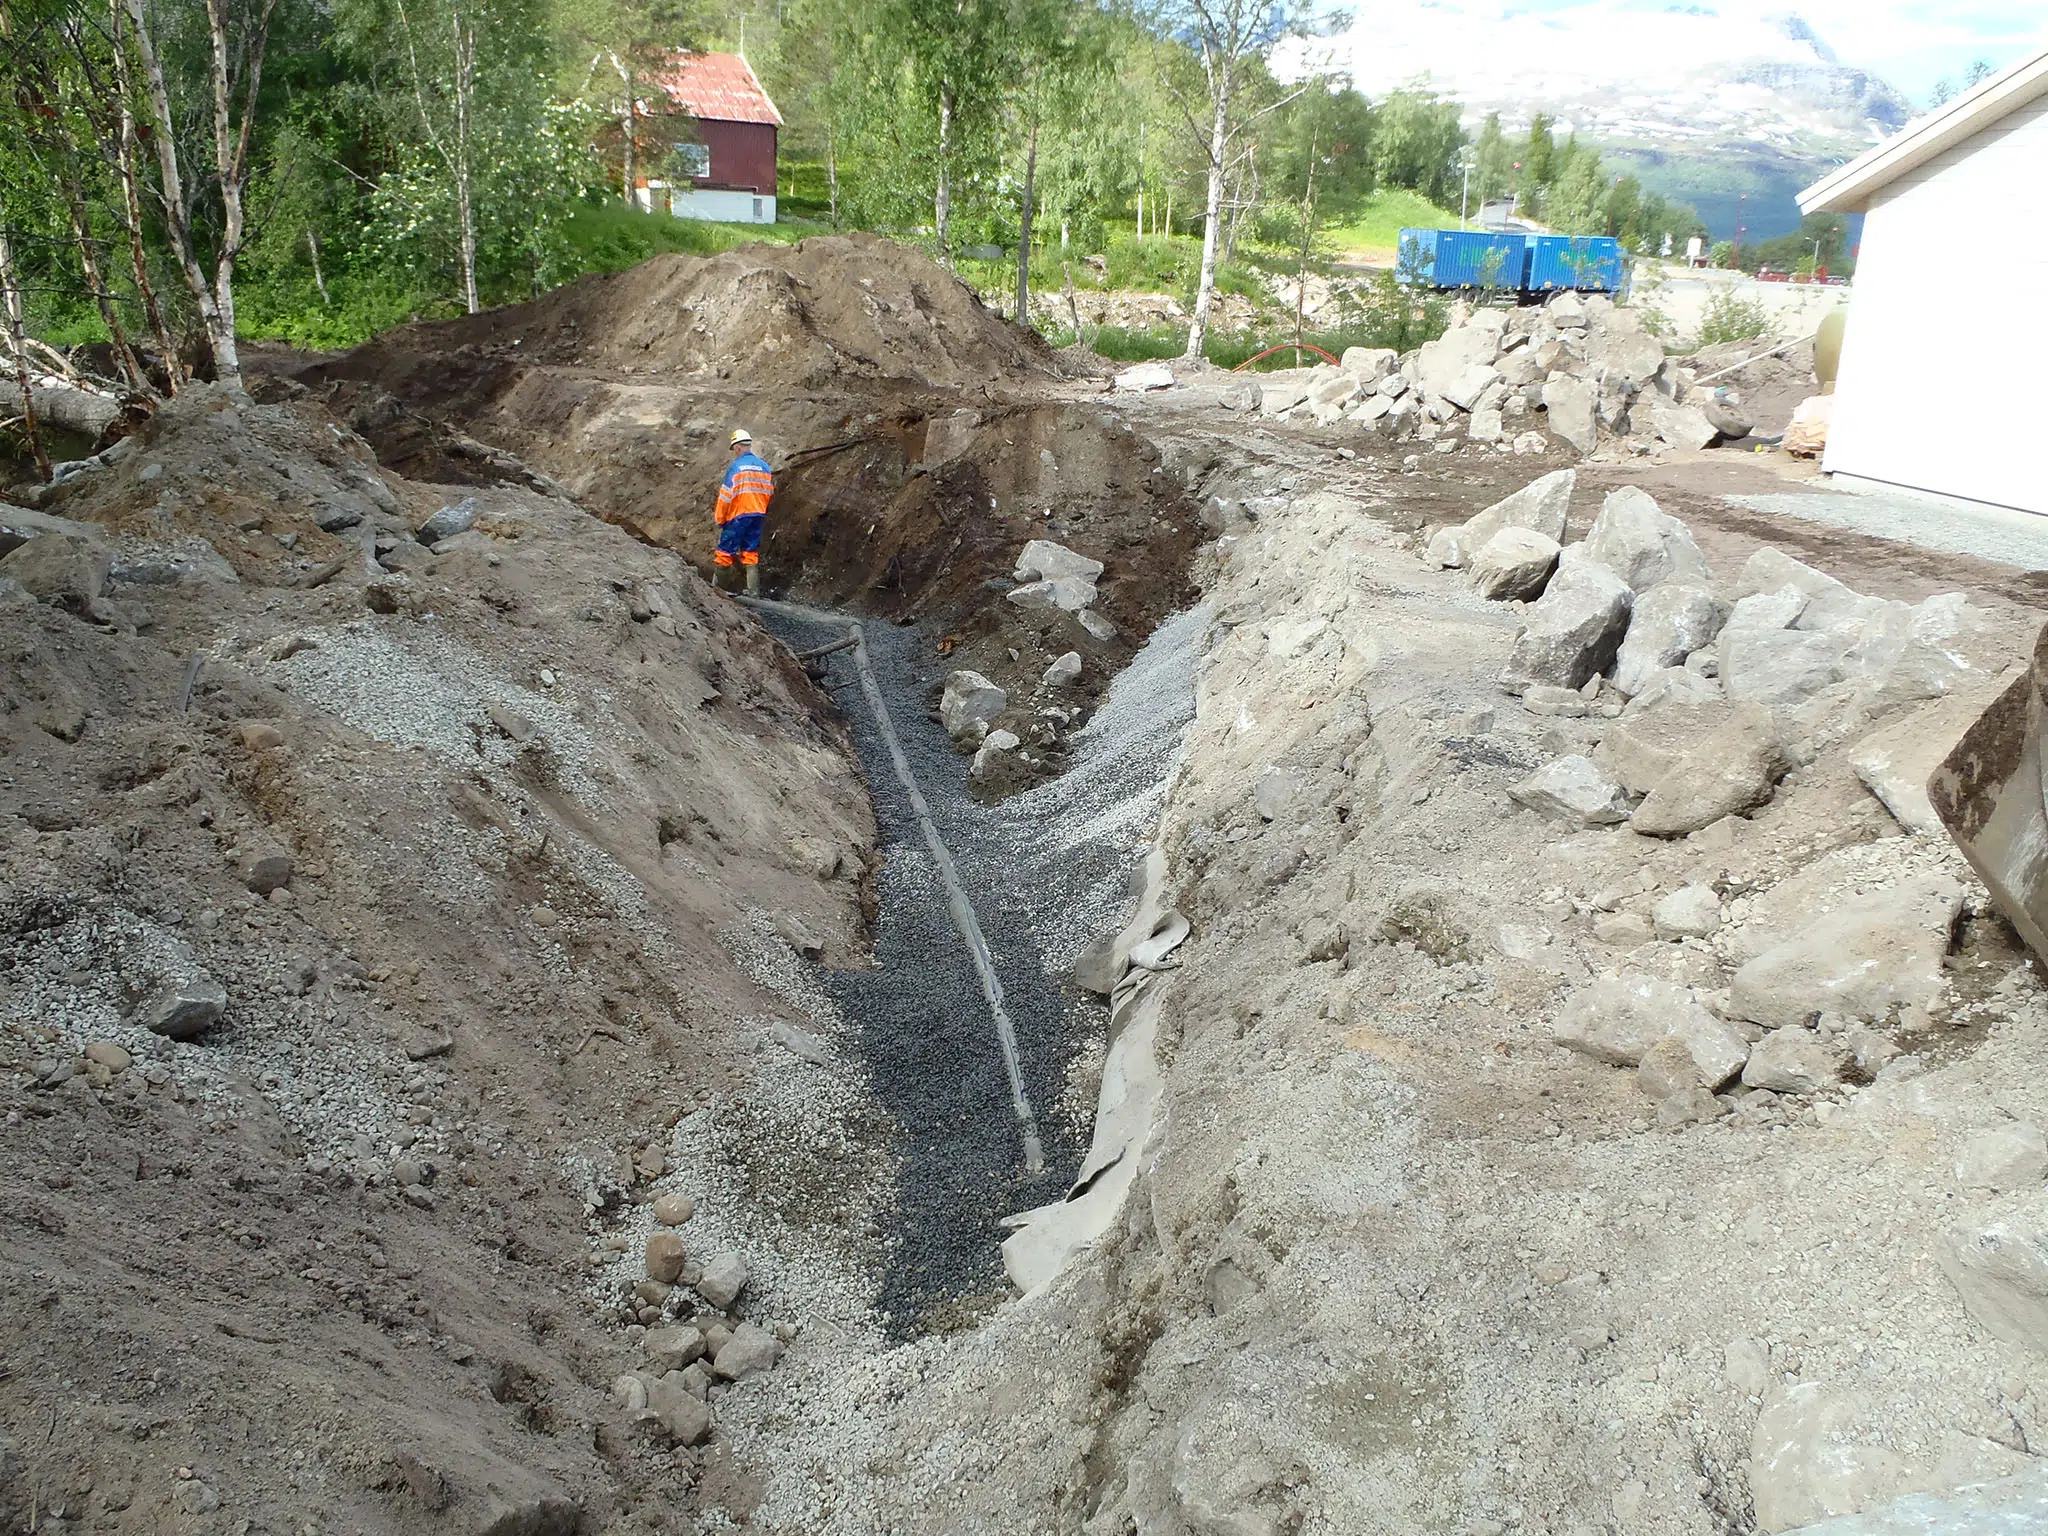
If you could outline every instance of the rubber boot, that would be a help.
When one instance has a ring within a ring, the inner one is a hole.
[[[726,567],[714,564],[711,571],[710,584],[714,591],[723,590],[723,577]]]
[[[751,596],[760,596],[760,567],[756,564],[745,567],[746,579],[746,593]]]

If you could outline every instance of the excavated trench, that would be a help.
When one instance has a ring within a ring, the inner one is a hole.
[[[467,349],[417,356],[384,345],[298,374],[371,439],[387,463],[428,478],[476,474],[475,439],[508,448],[603,516],[708,566],[710,490],[723,466],[726,425],[747,424],[778,475],[762,565],[768,595],[815,611],[762,611],[766,627],[799,651],[845,636],[847,623],[863,622],[874,676],[910,767],[987,943],[988,967],[1015,1036],[1015,1072],[1008,1071],[982,977],[960,935],[936,861],[846,651],[824,658],[824,682],[844,711],[873,801],[884,849],[871,971],[823,971],[818,978],[854,1029],[877,1098],[897,1129],[893,1222],[878,1291],[887,1329],[899,1337],[965,1324],[1007,1293],[998,1246],[1004,1217],[1061,1197],[1086,1151],[1107,1011],[1064,979],[1078,948],[1115,919],[1148,826],[1077,838],[1058,829],[1103,809],[1026,793],[1005,813],[994,796],[1059,783],[1106,688],[1166,618],[1190,602],[1189,562],[1207,535],[1179,478],[1119,413],[1093,405],[872,383],[820,392],[619,379]],[[973,668],[1005,688],[1034,765],[977,785],[931,712],[946,672]],[[1018,553],[1031,538],[1062,542],[1105,563],[1091,631],[1078,614],[1005,602]],[[1048,664],[1071,650],[1083,659],[1081,679],[1051,690],[1039,681]],[[1036,1114],[1040,1156],[1027,1156],[1012,1103],[1021,1097]],[[1034,847],[1062,849],[1052,868],[1033,861]]]

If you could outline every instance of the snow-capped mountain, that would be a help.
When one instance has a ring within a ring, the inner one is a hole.
[[[1376,95],[1426,74],[1435,87],[1461,100],[1474,123],[1493,110],[1513,129],[1540,111],[1599,144],[1658,190],[1696,203],[1717,235],[1731,235],[1739,223],[1757,238],[1797,225],[1790,192],[1904,124],[1913,109],[1897,91],[1868,71],[1847,67],[1807,20],[1744,0],[1678,3],[1662,0],[1536,0],[1425,0],[1422,4],[1363,7],[1348,32],[1301,49],[1296,60],[1346,70],[1359,88]]]

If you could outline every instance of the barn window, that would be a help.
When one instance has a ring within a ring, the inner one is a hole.
[[[676,166],[679,177],[694,179],[707,178],[710,174],[710,151],[707,144],[682,144],[675,147]]]

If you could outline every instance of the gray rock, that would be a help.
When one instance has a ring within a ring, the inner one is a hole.
[[[713,1376],[727,1380],[737,1380],[754,1373],[772,1369],[783,1354],[783,1345],[773,1334],[752,1323],[741,1323],[716,1353],[710,1368]]]
[[[2048,1353],[2048,1198],[2037,1193],[2021,1208],[1990,1221],[1963,1226],[1950,1233],[1939,1255],[1943,1270],[1955,1286],[1969,1315],[1995,1337],[2040,1353]]]
[[[479,505],[475,497],[465,497],[459,501],[442,507],[427,518],[417,530],[416,536],[420,542],[432,545],[466,532],[472,528],[479,511]]]
[[[1649,942],[1654,936],[1651,921],[1636,911],[1603,913],[1594,918],[1592,924],[1593,937],[1598,942],[1619,948],[1632,949]]]
[[[1582,454],[1590,454],[1598,445],[1598,432],[1595,412],[1596,398],[1593,386],[1586,381],[1554,373],[1543,386],[1543,403],[1547,413],[1549,434],[1564,440]]]
[[[34,534],[0,559],[0,576],[14,582],[36,600],[83,614],[100,599],[113,564],[112,550],[99,539],[51,532]]]
[[[404,540],[394,544],[392,548],[376,557],[378,564],[387,571],[396,573],[419,572],[431,568],[434,562],[434,554],[416,541]]]
[[[1695,884],[1683,887],[1660,898],[1651,912],[1656,936],[1664,939],[1703,938],[1710,936],[1721,927],[1720,898],[1711,886]]]
[[[1695,1012],[1711,1022],[1689,990],[1656,978],[1632,973],[1598,978],[1572,994],[1563,1005],[1551,1029],[1554,1043],[1611,1064],[1635,1068],[1654,1044],[1670,1035]]]
[[[1343,370],[1373,385],[1388,377],[1398,365],[1398,352],[1393,348],[1347,347],[1342,354],[1340,364]]]
[[[1021,746],[1021,739],[1009,730],[997,729],[988,733],[977,750],[970,766],[970,776],[977,780],[985,779],[1002,767],[1006,759]]]
[[[1252,381],[1241,381],[1226,388],[1217,402],[1222,409],[1235,412],[1249,412],[1258,410],[1263,396],[1262,386]]]
[[[771,1040],[802,1060],[816,1066],[828,1066],[831,1062],[831,1053],[823,1041],[817,1036],[780,1019],[769,1024],[768,1036]],[[806,958],[820,958],[823,950],[813,941]],[[798,953],[805,954],[807,946],[797,944]]]
[[[1653,1044],[1644,1054],[1636,1072],[1636,1088],[1648,1097],[1659,1102],[1676,1094],[1704,1087],[1700,1072],[1686,1043],[1674,1036],[1667,1036]]]
[[[266,896],[275,890],[290,883],[294,872],[294,862],[290,853],[274,845],[257,844],[236,850],[234,857],[234,866],[237,877],[246,888],[255,894]]]
[[[370,508],[364,500],[338,493],[328,493],[317,500],[309,507],[309,515],[316,526],[327,533],[337,533],[362,523]]]
[[[648,1278],[661,1284],[672,1285],[679,1280],[687,1259],[687,1250],[681,1237],[671,1231],[662,1230],[652,1233],[646,1240],[644,1250],[645,1271]]]
[[[718,1310],[728,1310],[747,1284],[748,1272],[744,1263],[736,1254],[727,1253],[717,1256],[705,1265],[695,1288],[705,1301]]]
[[[1499,379],[1499,373],[1491,366],[1475,364],[1462,369],[1440,392],[1442,397],[1460,409],[1469,412],[1477,407],[1481,398]]]
[[[1689,655],[1712,642],[1721,631],[1724,612],[1708,587],[1668,580],[1635,597],[1627,632],[1615,660],[1614,683],[1623,694],[1637,695],[1659,671],[1681,665]]]
[[[1094,581],[1078,576],[1065,576],[1051,579],[1029,582],[1011,589],[1006,595],[1010,602],[1025,608],[1053,609],[1076,614],[1091,606],[1097,599],[1097,589]]]
[[[1898,1493],[1908,1470],[1901,1458],[1882,1443],[1869,1406],[1855,1393],[1806,1380],[1771,1393],[1754,1425],[1748,1472],[1757,1529],[1782,1533],[1829,1516],[1854,1514]]]
[[[1651,427],[1659,439],[1674,448],[1691,451],[1701,450],[1711,445],[1719,435],[1717,429],[1702,412],[1689,406],[1676,404],[1653,392],[1647,397]]]
[[[94,525],[13,505],[0,500],[0,557],[4,557],[38,535],[51,534],[96,541],[101,536]]]
[[[1308,383],[1305,375],[1311,370],[1291,370],[1283,375],[1277,374],[1263,382],[1260,410],[1266,416],[1279,416],[1302,404],[1307,399]]]
[[[1768,802],[1789,766],[1767,716],[1754,708],[1729,712],[1723,722],[1697,740],[1697,746],[1654,783],[1632,817],[1631,828],[1645,836],[1684,837],[1730,815],[1742,814]]]
[[[175,1040],[188,1041],[196,1039],[221,1019],[228,1000],[224,987],[209,977],[169,983],[153,996],[138,1013],[137,1021],[152,1032]]]
[[[652,1202],[652,1213],[656,1222],[665,1226],[677,1226],[685,1224],[693,1217],[695,1209],[694,1198],[687,1194],[673,1193],[659,1196]]]
[[[1142,392],[1174,387],[1175,381],[1173,373],[1163,362],[1149,362],[1120,371],[1114,378],[1114,388],[1120,392]]]
[[[1105,616],[1091,609],[1085,609],[1077,615],[1078,621],[1086,632],[1093,638],[1102,643],[1107,643],[1117,638],[1119,632],[1115,624]]]
[[[1761,593],[1773,593],[1789,585],[1795,587],[1812,599],[1827,597],[1838,598],[1843,594],[1852,595],[1844,584],[1770,546],[1762,546],[1749,557],[1738,576],[1733,595],[1738,598]]]
[[[1841,1052],[1811,1029],[1793,1027],[1776,1029],[1751,1049],[1741,1077],[1745,1086],[1792,1094],[1813,1093],[1838,1081],[1844,1064]]]
[[[1070,685],[1079,679],[1082,669],[1082,660],[1078,652],[1070,651],[1060,656],[1045,669],[1041,681],[1045,686],[1056,688]]]
[[[1341,370],[1324,370],[1329,376],[1319,378],[1310,385],[1305,403],[1319,424],[1328,425],[1339,419],[1344,409],[1363,392],[1363,384],[1356,376]]]
[[[1704,558],[1685,523],[1662,512],[1653,498],[1635,486],[1626,486],[1607,495],[1583,545],[1584,555],[1609,567],[1633,591],[1641,595],[1664,582],[1676,582],[1711,590],[1712,576]]]
[[[947,675],[941,697],[940,714],[942,726],[955,741],[979,743],[987,733],[989,723],[999,716],[1007,706],[1007,696],[1003,690],[978,672],[959,670]]]
[[[1733,1027],[1696,1004],[1678,1011],[1671,1021],[1671,1038],[1683,1042],[1691,1056],[1703,1087],[1711,1092],[1720,1088],[1742,1071],[1750,1054],[1750,1045]]]
[[[2048,1140],[2037,1126],[2025,1121],[2016,1121],[1974,1134],[1963,1145],[1954,1171],[1957,1179],[1963,1186],[2005,1192],[2039,1186],[2048,1174]]]
[[[485,713],[495,727],[506,737],[516,743],[523,744],[534,740],[538,733],[535,723],[529,718],[510,706],[497,700],[486,702]]]
[[[1459,525],[1439,530],[1429,544],[1429,558],[1440,567],[1462,567],[1502,529],[1513,527],[1537,531],[1554,542],[1561,541],[1576,480],[1576,472],[1567,468],[1544,475]]]
[[[1027,542],[1019,556],[1013,571],[1013,579],[1019,583],[1073,577],[1081,578],[1092,584],[1101,575],[1105,568],[1102,562],[1083,555],[1054,541],[1034,539]]]
[[[665,1376],[647,1382],[647,1412],[678,1444],[693,1445],[701,1443],[709,1434],[712,1422],[709,1405],[686,1388],[679,1369],[673,1377]]]
[[[1621,317],[1627,312],[1617,311],[1613,317],[1596,328],[1587,338],[1586,355],[1589,366],[1610,380],[1623,381],[1633,390],[1641,387],[1654,377],[1665,361],[1663,343]]]
[[[1819,919],[1801,915],[1799,931],[1740,966],[1730,984],[1732,1015],[1768,1027],[1800,1025],[1826,1011],[1865,1021],[1882,1018],[1895,1009],[1927,1003],[1943,990],[1942,963],[1962,900],[1962,886],[1946,875],[1925,873],[1856,898]]]
[[[1842,678],[1846,649],[1839,639],[1824,633],[1732,627],[1723,634],[1719,647],[1719,676],[1730,698],[1754,702],[1775,709],[1794,709],[1812,699]]]
[[[1785,630],[1792,627],[1812,599],[1797,586],[1789,583],[1774,591],[1749,594],[1737,600],[1728,616],[1727,629],[1732,633]]]
[[[1546,304],[1545,313],[1551,324],[1561,330],[1582,330],[1588,325],[1589,319],[1585,303],[1575,292],[1565,291],[1559,293]]]
[[[1628,819],[1631,807],[1626,792],[1585,755],[1569,755],[1549,763],[1507,790],[1510,798],[1548,818],[1574,828],[1619,824]]]
[[[1530,607],[1498,681],[1507,692],[1518,693],[1534,682],[1575,689],[1608,670],[1625,632],[1631,607],[1631,591],[1611,570],[1595,562],[1572,558],[1573,551],[1566,551],[1539,601]]]
[[[1505,527],[1498,532],[1473,554],[1468,564],[1476,587],[1483,596],[1495,600],[1530,600],[1540,596],[1558,562],[1560,544],[1543,533],[1520,527]]]
[[[1859,779],[1906,830],[1937,836],[1943,829],[1928,794],[1927,783],[1939,765],[1979,716],[1987,701],[1978,695],[1960,694],[1912,713],[1871,733],[1850,749],[1849,760]]]
[[[1415,381],[1426,394],[1447,398],[1451,388],[1472,369],[1481,368],[1490,370],[1499,353],[1499,334],[1491,329],[1467,325],[1452,329],[1437,340],[1423,344],[1414,361]]]
[[[1498,409],[1482,406],[1475,409],[1468,427],[1468,437],[1471,442],[1482,444],[1497,444],[1507,434],[1502,412]]]
[[[643,1352],[658,1374],[682,1369],[705,1354],[705,1340],[700,1330],[692,1326],[675,1325],[651,1328],[642,1340]]]

